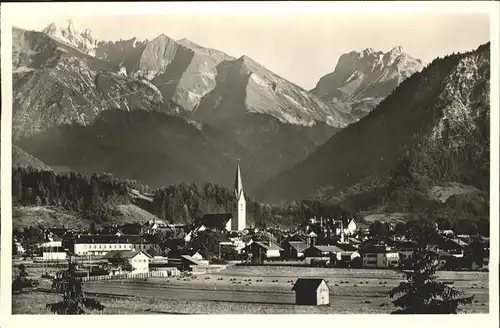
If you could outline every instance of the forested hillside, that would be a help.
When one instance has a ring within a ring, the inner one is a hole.
[[[70,213],[84,221],[105,225],[111,222],[115,223],[123,215],[120,210],[122,205],[134,204],[169,222],[182,223],[190,223],[207,213],[226,213],[231,212],[231,205],[235,198],[233,191],[216,184],[207,183],[200,185],[195,183],[187,184],[183,183],[160,188],[154,190],[152,200],[147,197],[137,197],[137,191],[144,192],[150,192],[149,187],[134,180],[118,179],[109,174],[95,174],[88,176],[75,172],[60,174],[50,171],[42,171],[31,168],[18,167],[13,169],[12,181],[14,206],[43,207],[59,208],[66,213]],[[341,217],[347,218],[353,215],[339,206],[328,204],[323,204],[317,201],[294,202],[290,204],[272,205],[260,203],[247,195],[247,211],[249,224],[261,227],[268,227],[279,226],[285,228],[296,227],[312,216]]]

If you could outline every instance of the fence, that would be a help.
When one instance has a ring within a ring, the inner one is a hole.
[[[163,270],[153,271],[142,273],[130,273],[110,275],[93,276],[87,277],[83,277],[82,280],[84,282],[89,281],[112,280],[135,279],[143,279],[155,277],[170,277],[179,275],[179,271],[176,269],[171,270]]]
[[[194,265],[193,267],[192,265],[192,270],[193,274],[203,274],[219,272],[224,270],[228,267],[225,265],[216,265],[204,266],[200,266]]]

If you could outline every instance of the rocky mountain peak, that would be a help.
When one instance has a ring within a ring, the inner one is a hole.
[[[50,23],[42,32],[58,40],[68,44],[83,52],[92,56],[95,56],[95,50],[98,44],[97,40],[93,38],[90,29],[81,30],[73,20],[70,19],[57,26],[55,23]]]
[[[424,67],[424,62],[405,53],[402,46],[396,46],[387,52],[379,51],[372,48],[368,48],[361,51],[354,51],[341,55],[333,72],[322,77],[312,91],[315,95],[328,102],[341,102],[351,109],[351,113],[359,119],[363,117],[377,105],[380,101],[386,97],[404,80]]]

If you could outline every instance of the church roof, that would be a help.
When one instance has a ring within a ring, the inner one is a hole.
[[[243,187],[240,168],[239,159],[238,159],[236,175],[235,182],[235,191],[237,199],[239,199],[243,193]]]

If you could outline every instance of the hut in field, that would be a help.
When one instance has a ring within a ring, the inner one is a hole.
[[[297,305],[316,305],[316,306],[329,304],[329,288],[324,279],[303,278],[299,278],[295,283],[291,291],[295,291]]]

